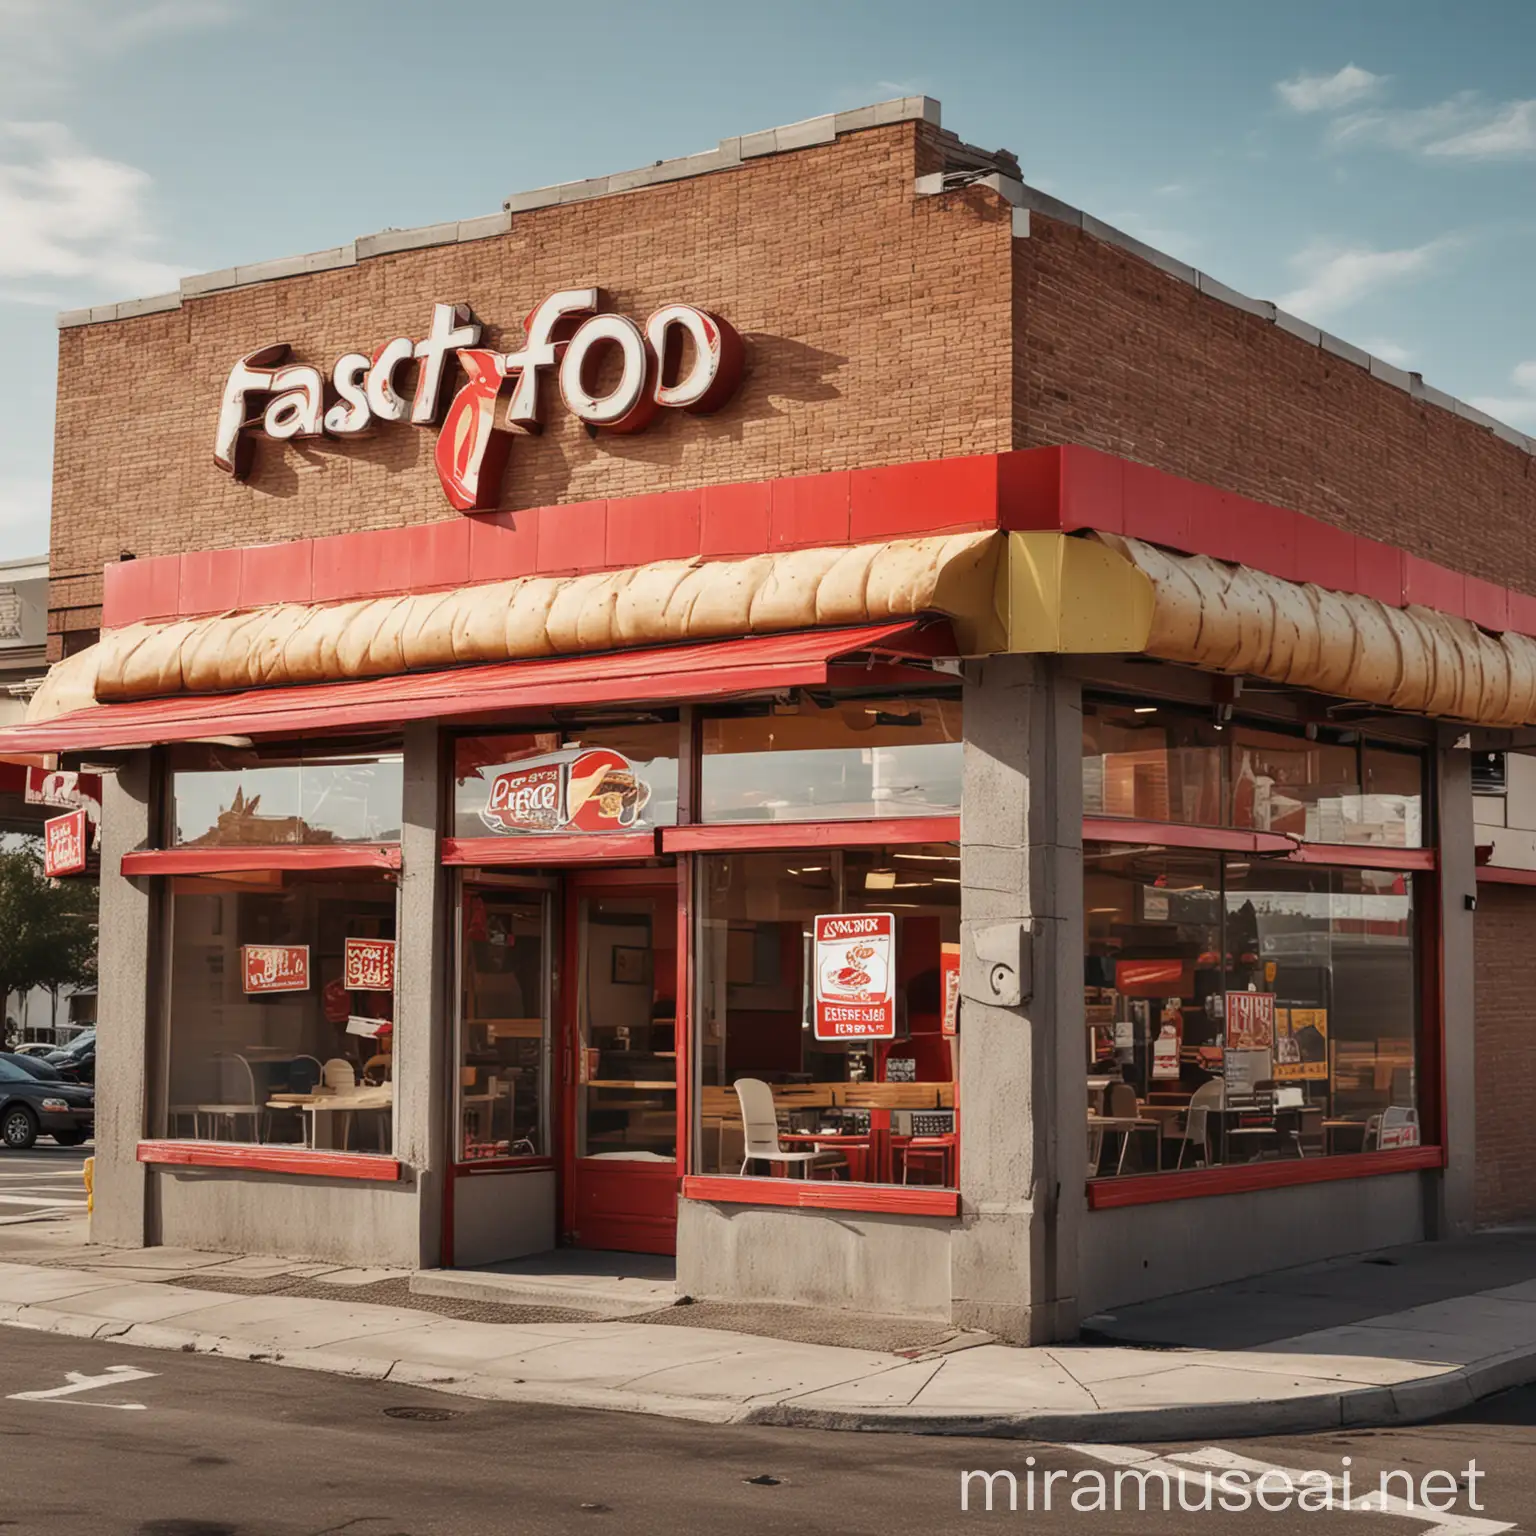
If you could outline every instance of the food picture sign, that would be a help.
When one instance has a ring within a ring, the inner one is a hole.
[[[729,400],[740,380],[744,350],[738,333],[721,317],[684,303],[665,303],[641,322],[605,309],[598,287],[559,290],[538,303],[525,320],[523,344],[504,352],[481,347],[482,328],[465,303],[438,302],[425,337],[398,336],[339,357],[328,369],[292,358],[288,343],[261,345],[233,364],[221,397],[213,454],[215,465],[240,480],[251,470],[252,433],[276,441],[327,438],[343,443],[370,435],[378,424],[403,423],[439,429],[433,460],[448,502],[463,513],[492,510],[499,504],[503,469],[517,435],[529,442],[545,425],[545,400],[557,386],[564,407],[592,432],[631,433],[642,430],[664,409],[707,415]]]
[[[1227,993],[1225,998],[1226,1046],[1228,1050],[1269,1050],[1274,1043],[1276,1023],[1276,994],[1242,991]]]
[[[499,835],[555,833],[599,833],[630,830],[643,823],[642,813],[651,796],[650,786],[621,753],[603,747],[567,752],[481,771],[491,781],[479,816],[490,831]]]
[[[814,929],[815,979],[815,1037],[820,1040],[894,1039],[896,1031],[894,983],[894,915],[889,913],[817,915]]]
[[[393,992],[395,980],[396,943],[392,940],[348,937],[344,942],[344,987],[348,991]]]
[[[309,946],[242,945],[242,968],[243,990],[246,995],[306,991],[310,986]]]
[[[47,820],[44,825],[44,874],[50,878],[83,873],[87,866],[87,820],[85,811],[81,809]]]

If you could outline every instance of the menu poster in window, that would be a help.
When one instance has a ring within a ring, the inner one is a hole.
[[[1229,1049],[1223,1052],[1223,1075],[1228,1095],[1247,1096],[1254,1094],[1258,1083],[1272,1078],[1272,1059],[1269,1050]]]
[[[44,825],[44,857],[45,875],[50,878],[83,873],[87,866],[86,812],[82,809],[46,821]]]
[[[942,1011],[941,1029],[943,1035],[952,1037],[957,1035],[960,994],[960,948],[958,944],[945,943],[941,945]]]
[[[246,995],[306,991],[310,986],[309,946],[242,945],[242,968],[243,990]]]
[[[1152,1043],[1151,1077],[1155,1080],[1177,1080],[1181,1072],[1182,1017],[1181,1000],[1173,997],[1165,1002],[1160,1023],[1159,1033]]]
[[[344,987],[349,991],[392,992],[395,984],[396,944],[394,940],[349,937],[344,940]]]
[[[890,1039],[895,1037],[894,913],[860,913],[817,915],[814,928],[815,1035],[818,1040]]]
[[[1328,1011],[1322,1008],[1293,1008],[1276,1009],[1275,1078],[1281,1081],[1326,1081],[1328,1077]]]
[[[1377,1144],[1378,1150],[1384,1150],[1408,1147],[1416,1147],[1420,1145],[1420,1129],[1416,1121],[1404,1124],[1383,1125],[1379,1130]]]
[[[1226,1046],[1230,1050],[1270,1050],[1274,1042],[1276,1018],[1276,994],[1241,991],[1227,993],[1225,1002]]]

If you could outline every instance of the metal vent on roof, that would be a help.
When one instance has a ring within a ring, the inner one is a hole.
[[[1471,756],[1471,785],[1474,794],[1491,795],[1504,795],[1507,791],[1507,754],[1500,752],[1473,752]]]

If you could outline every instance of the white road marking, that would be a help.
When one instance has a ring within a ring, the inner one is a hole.
[[[85,1199],[73,1200],[66,1200],[55,1197],[28,1196],[0,1194],[0,1205],[9,1205],[39,1207],[52,1207],[66,1205],[84,1207],[86,1203]]]
[[[134,1381],[152,1378],[159,1374],[130,1366],[111,1366],[102,1375],[90,1376],[74,1371],[66,1372],[66,1385],[53,1389],[9,1394],[7,1400],[34,1401],[57,1401],[74,1398],[79,1394],[110,1386],[119,1386]],[[74,1405],[128,1411],[144,1411],[147,1406],[141,1403],[104,1403],[82,1402]]]
[[[1195,1452],[1172,1452],[1163,1457],[1141,1447],[1079,1444],[1067,1447],[1083,1455],[1119,1467],[1134,1467],[1146,1473],[1161,1472],[1176,1480],[1187,1468],[1246,1471],[1256,1479],[1266,1472],[1282,1473],[1298,1484],[1305,1474],[1304,1470],[1261,1461],[1218,1447],[1207,1447]],[[1434,1524],[1425,1526],[1416,1536],[1492,1536],[1515,1529],[1515,1522],[1492,1520],[1468,1514],[1441,1514],[1391,1496],[1384,1500],[1377,1486],[1338,1505],[1341,1511],[1391,1515]],[[1341,1476],[1332,1478],[1335,1494],[1342,1499],[1344,1490]],[[1362,1480],[1357,1472],[1355,1487]]]

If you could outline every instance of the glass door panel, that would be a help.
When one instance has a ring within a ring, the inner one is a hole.
[[[676,895],[616,892],[583,894],[578,898],[576,1034],[576,1157],[623,1163],[674,1163],[676,1156]]]
[[[550,899],[544,892],[468,886],[464,890],[456,1157],[462,1162],[552,1155],[548,1118],[550,985]]]

